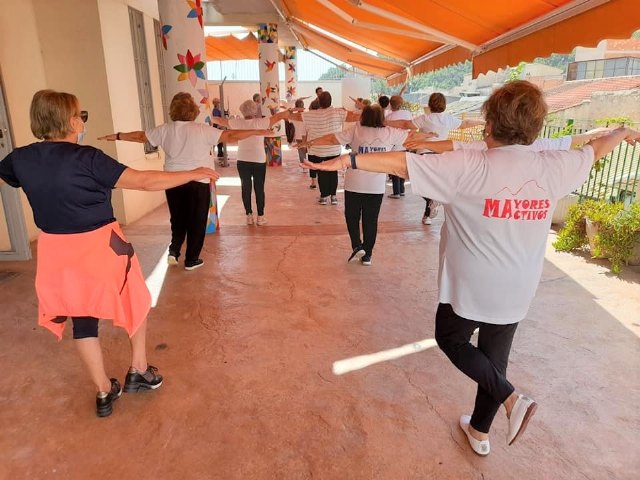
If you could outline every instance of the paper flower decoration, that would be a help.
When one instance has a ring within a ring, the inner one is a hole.
[[[206,64],[200,60],[201,54],[193,56],[189,49],[185,55],[177,54],[180,64],[174,66],[173,68],[179,72],[178,81],[189,80],[194,88],[198,79],[207,80],[202,70]]]
[[[201,0],[187,0],[187,4],[192,8],[187,15],[188,18],[197,18],[202,29],[203,27],[203,10],[201,4]]]
[[[264,63],[266,68],[266,72],[271,72],[275,66],[277,62],[273,61],[271,62],[267,60]]]
[[[173,27],[170,25],[163,25],[161,28],[161,36],[162,44],[165,50],[167,50],[167,41],[170,37],[169,38],[169,33]]]

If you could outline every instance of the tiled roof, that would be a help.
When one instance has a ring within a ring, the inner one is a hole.
[[[640,39],[607,39],[606,49],[607,51],[618,50],[640,50]]]
[[[545,94],[550,113],[566,109],[580,104],[591,97],[594,92],[607,92],[640,88],[640,76],[628,76],[624,77],[618,77],[599,79],[573,81],[567,82],[560,86],[547,90]]]

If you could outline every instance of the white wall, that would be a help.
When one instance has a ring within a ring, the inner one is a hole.
[[[2,78],[13,140],[15,147],[27,145],[36,141],[30,130],[29,109],[32,97],[36,91],[47,87],[44,68],[38,36],[34,9],[32,0],[3,2],[0,18],[0,74]],[[32,212],[25,195],[21,192],[22,202],[28,234],[31,241],[37,237],[39,230],[35,225]],[[0,243],[6,245],[8,241],[6,230],[0,234]]]
[[[144,21],[155,118],[157,124],[163,123],[159,76],[153,26],[153,18],[146,15],[146,12],[157,12],[157,3],[152,0],[142,1],[98,0],[103,53],[111,110],[112,129],[103,133],[136,131],[142,129],[130,26],[128,9],[129,5],[145,13]],[[131,223],[163,203],[165,198],[163,192],[144,192],[128,190],[114,191],[113,203],[116,216],[121,223]],[[122,163],[133,168],[143,170],[152,169],[161,170],[163,165],[163,157],[157,153],[145,155],[143,145],[129,142],[115,142],[107,145],[115,147],[114,156]]]

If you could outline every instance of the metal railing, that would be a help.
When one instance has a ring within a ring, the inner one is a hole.
[[[579,202],[587,199],[602,200],[613,202],[622,202],[628,204],[639,201],[640,183],[640,148],[623,143],[606,156],[598,161],[591,170],[588,180],[578,189],[574,193],[579,196]],[[565,135],[571,135],[583,133],[589,129],[596,127],[586,125],[581,128],[576,128],[572,123],[564,126],[550,125],[544,125],[541,137],[550,138]],[[637,125],[631,125],[631,128],[637,127]]]

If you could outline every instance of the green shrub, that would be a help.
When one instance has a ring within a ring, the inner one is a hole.
[[[556,250],[568,252],[586,247],[589,243],[586,233],[586,218],[598,225],[598,231],[593,240],[592,256],[597,257],[603,256],[611,260],[611,270],[615,273],[619,273],[623,264],[631,258],[635,245],[640,243],[640,204],[632,204],[629,209],[624,210],[624,203],[612,203],[601,201],[587,200],[587,201],[574,205],[569,208],[565,226],[559,231],[556,241],[552,244]]]

